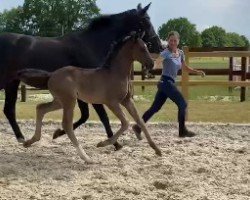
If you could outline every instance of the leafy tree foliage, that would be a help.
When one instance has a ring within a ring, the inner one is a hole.
[[[187,18],[180,17],[182,18],[171,19],[166,23],[165,23],[159,28],[158,33],[161,39],[165,40],[166,39],[169,32],[172,31],[176,31],[180,34],[181,38],[180,42],[180,46],[188,46],[192,47],[201,46],[201,38],[199,33],[196,29],[196,25],[192,24]]]
[[[202,42],[202,46],[205,47],[222,47],[226,46],[227,39],[226,38],[226,31],[222,28],[217,26],[213,26],[210,28],[208,28],[204,30],[201,34]]]
[[[99,14],[99,9],[96,4],[96,0],[31,0],[25,0],[22,7],[15,8],[11,10],[0,13],[0,32],[11,32],[24,33],[33,35],[46,36],[59,36],[77,29],[82,28],[88,23],[90,19]]]

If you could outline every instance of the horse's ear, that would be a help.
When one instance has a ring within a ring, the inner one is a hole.
[[[140,11],[138,10],[142,10],[141,4],[140,2],[137,6],[137,10]]]
[[[145,35],[145,31],[144,31],[142,32],[141,32],[140,36],[141,40]]]
[[[150,2],[147,6],[142,9],[139,10],[138,13],[143,16],[144,16],[151,5],[151,4]]]

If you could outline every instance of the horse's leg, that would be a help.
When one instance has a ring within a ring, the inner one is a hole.
[[[18,87],[20,82],[19,80],[15,80],[7,84],[7,85],[5,88],[5,100],[4,109],[4,113],[8,120],[13,130],[18,141],[18,142],[23,143],[25,140],[17,123],[16,118],[16,103],[18,91]]]
[[[89,111],[88,104],[80,100],[77,100],[78,104],[81,114],[81,116],[79,120],[73,124],[73,130],[75,130],[77,128],[81,125],[85,123],[89,117]],[[55,139],[65,134],[66,134],[64,130],[58,129],[54,132],[53,137],[53,139]]]
[[[160,156],[161,156],[161,152],[159,148],[156,145],[151,138],[149,133],[145,125],[144,121],[140,118],[138,113],[135,107],[134,102],[130,99],[132,98],[127,97],[122,103],[123,106],[127,109],[129,113],[133,118],[138,125],[142,130],[143,131],[150,146],[154,149],[156,154]]]
[[[60,109],[61,107],[60,103],[54,100],[54,101],[46,103],[44,103],[37,105],[36,110],[36,128],[35,133],[31,139],[26,141],[24,144],[24,147],[28,147],[32,145],[34,142],[39,141],[41,137],[41,133],[42,121],[45,114],[52,111]]]
[[[107,105],[112,112],[116,115],[121,122],[121,127],[114,135],[114,136],[102,142],[98,143],[97,147],[103,147],[109,145],[114,144],[122,133],[128,129],[129,123],[125,116],[124,112],[122,110],[120,105],[118,104],[114,104],[110,105]]]
[[[93,106],[99,117],[105,128],[108,138],[111,138],[113,135],[113,133],[110,125],[108,116],[106,111],[103,105],[101,104],[93,104]],[[118,142],[115,142],[114,145],[116,150],[120,150],[122,148],[122,144],[121,146]]]
[[[69,100],[64,103],[63,104],[63,117],[62,126],[69,138],[73,144],[73,145],[76,149],[80,157],[87,163],[93,163],[92,161],[81,146],[80,145],[76,137],[75,136],[73,128],[73,115],[75,103],[75,100],[73,99],[71,100]]]

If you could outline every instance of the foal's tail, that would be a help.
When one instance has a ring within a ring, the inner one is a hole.
[[[51,73],[46,71],[35,69],[26,69],[18,71],[17,76],[17,78],[26,84],[36,88],[43,89],[48,89],[48,81],[51,75]]]

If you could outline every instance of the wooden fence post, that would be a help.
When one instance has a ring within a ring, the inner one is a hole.
[[[144,82],[145,78],[145,72],[144,67],[145,66],[141,65],[141,80],[143,80]],[[141,87],[143,92],[145,91],[145,86],[143,86]]]
[[[23,84],[21,84],[21,102],[26,102],[26,86]]]
[[[189,73],[186,70],[182,70],[182,78],[181,83],[182,93],[184,97],[188,104],[189,93],[188,88],[189,77]],[[189,65],[189,47],[186,46],[184,47],[183,48],[185,56],[185,62],[188,67]],[[188,118],[188,109],[187,107],[186,116],[186,121]]]
[[[182,70],[182,78],[181,82],[182,90],[183,95],[188,102],[188,86],[189,78],[189,74],[186,70]],[[184,50],[185,58],[186,65],[190,66],[189,65],[189,49],[186,45],[183,49]]]
[[[246,81],[246,71],[247,63],[247,59],[246,57],[242,57],[241,60],[241,81]],[[246,93],[246,87],[241,87],[240,101],[243,102],[245,101]]]
[[[130,76],[131,80],[134,80],[134,62],[132,65],[131,72]],[[131,81],[130,84],[131,89],[130,87],[131,90],[131,95],[133,99],[134,93],[134,85]]]
[[[229,81],[233,81],[233,60],[234,58],[233,57],[229,57]],[[232,92],[232,87],[229,87],[228,89],[231,94]]]

